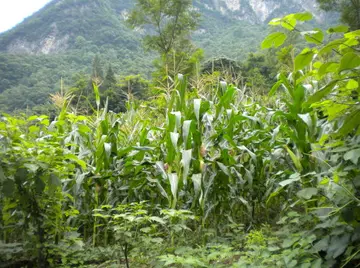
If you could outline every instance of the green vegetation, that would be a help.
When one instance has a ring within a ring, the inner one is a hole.
[[[349,24],[352,30],[360,29],[360,1],[358,0],[353,0],[349,1],[345,0],[317,0],[317,1],[320,5],[321,8],[327,11],[340,11],[341,13],[341,18],[343,22]]]
[[[243,65],[224,59],[210,62],[194,74],[169,76],[166,87],[150,85],[138,75],[117,80],[112,65],[102,63],[101,57],[93,57],[91,76],[78,76],[71,90],[65,90],[62,83],[59,92],[51,96],[56,112],[55,116],[2,115],[0,122],[0,260],[4,267],[285,267],[358,267],[360,263],[360,194],[359,146],[360,124],[359,88],[360,74],[359,31],[350,31],[347,26],[332,27],[325,32],[317,28],[311,31],[301,31],[301,23],[313,19],[310,13],[297,13],[269,21],[275,30],[262,42],[263,49],[270,49],[269,53],[251,55]],[[297,34],[308,43],[302,49],[287,43]],[[135,98],[136,92],[149,94],[146,100]],[[270,81],[277,68],[277,81]],[[266,86],[273,82],[272,90],[266,90]],[[236,74],[246,72],[240,79]]]

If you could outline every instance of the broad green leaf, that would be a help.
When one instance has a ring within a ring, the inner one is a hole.
[[[285,41],[287,38],[286,34],[279,32],[275,32],[266,37],[262,43],[261,47],[263,48],[261,49],[265,49],[273,47],[278,47],[282,45]]]
[[[281,22],[281,26],[286,29],[292,31],[294,30],[297,24],[297,20],[294,18],[293,14],[291,14],[289,15],[284,17]]]
[[[360,30],[356,30],[345,34],[344,37],[350,39],[360,37]]]
[[[327,249],[327,254],[331,257],[335,259],[343,253],[344,253],[346,249],[349,245],[350,239],[350,235],[351,234],[347,233],[342,234],[344,235],[332,236],[330,241],[328,251]]]
[[[46,185],[45,184],[41,178],[39,177],[38,176],[35,180],[35,187],[36,191],[38,194],[42,194],[44,190]]]
[[[337,71],[339,67],[339,63],[335,62],[328,62],[324,64],[319,68],[318,74],[321,78],[322,77],[326,74],[333,72],[337,72]]]
[[[283,187],[287,186],[288,185],[293,183],[294,182],[300,181],[301,177],[299,173],[295,173],[291,175],[290,178],[279,183],[280,186]]]
[[[320,55],[331,52],[334,50],[337,50],[341,44],[342,45],[345,41],[346,42],[347,39],[337,39],[335,40],[330,42],[325,45],[318,53]]]
[[[321,268],[322,266],[322,258],[321,260],[320,258],[312,262],[311,267],[314,268]]]
[[[321,29],[317,28],[315,28],[314,31],[310,31],[300,33],[303,35],[304,35],[307,42],[312,43],[319,45],[321,45],[324,39],[324,34]]]
[[[64,158],[70,160],[72,160],[82,167],[84,169],[86,169],[87,165],[86,162],[80,159],[75,155],[71,154],[66,154],[68,155],[64,155]]]
[[[51,175],[50,173],[49,180],[49,184],[53,186],[58,187],[62,185],[61,182],[61,181],[56,175],[52,173]]]
[[[315,54],[314,51],[308,48],[305,48],[300,54],[296,56],[295,61],[295,71],[301,70],[309,65],[312,61]]]
[[[349,26],[343,25],[337,25],[339,26],[332,27],[327,30],[327,32],[331,34],[332,33],[344,33],[348,32],[349,28]]]
[[[150,219],[152,221],[154,221],[163,225],[167,224],[166,223],[162,218],[155,216],[151,216]]]
[[[10,197],[8,198],[12,197],[15,190],[15,182],[12,180],[8,179],[3,182],[2,191],[5,197]]]
[[[34,173],[36,173],[36,172],[39,168],[39,166],[35,164],[27,163],[23,165],[30,171]]]
[[[352,90],[357,89],[359,87],[359,83],[355,80],[354,79],[350,79],[347,84],[346,87],[347,89]]]
[[[344,160],[348,161],[349,160],[356,165],[358,164],[358,160],[360,156],[360,149],[353,149],[355,150],[351,150],[344,155]]]
[[[301,190],[297,193],[297,195],[300,199],[301,198],[308,200],[313,196],[317,194],[318,193],[318,189],[316,188],[305,188]]]
[[[340,116],[344,114],[344,113],[349,107],[349,106],[345,104],[334,103],[330,106],[326,106],[326,113],[328,116],[328,121],[332,121]]]
[[[310,105],[316,102],[318,102],[322,100],[325,97],[331,93],[336,84],[336,81],[334,81],[332,82],[321,89],[308,98],[307,103]]]
[[[330,240],[329,236],[327,236],[323,238],[322,239],[313,245],[314,249],[318,252],[322,251],[326,252],[329,246],[329,240]]]
[[[305,12],[301,13],[297,13],[293,14],[293,16],[296,20],[301,21],[308,21],[313,19],[313,15],[309,12]]]
[[[338,131],[335,135],[337,137],[344,137],[353,131],[357,130],[360,124],[359,118],[360,116],[360,110],[355,110],[355,111],[345,118],[345,121],[343,125]]]
[[[328,185],[330,181],[330,179],[328,178],[324,178],[320,183],[320,185]]]
[[[273,26],[280,25],[282,21],[282,18],[275,18],[271,20],[268,24],[271,25],[275,25]]]
[[[345,54],[341,59],[339,70],[339,72],[345,71],[346,70],[350,70],[360,66],[360,56],[353,52],[348,52],[350,53]]]

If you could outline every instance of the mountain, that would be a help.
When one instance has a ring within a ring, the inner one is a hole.
[[[143,50],[140,42],[142,34],[142,30],[134,31],[127,27],[125,21],[128,13],[134,4],[134,0],[53,0],[42,9],[14,28],[0,35],[0,109],[9,111],[19,108],[23,109],[47,102],[49,94],[59,90],[61,77],[69,87],[81,77],[90,73],[91,63],[95,55],[99,55],[105,68],[111,63],[116,73],[121,76],[140,73],[147,77],[151,72],[151,65],[154,55]],[[257,51],[261,41],[268,31],[266,24],[271,18],[288,13],[303,11],[310,11],[316,14],[315,17],[318,22],[325,23],[327,18],[319,11],[312,0],[194,0],[194,6],[202,15],[201,25],[192,38],[197,45],[205,50],[206,58],[224,56],[239,60],[243,60],[249,52]]]

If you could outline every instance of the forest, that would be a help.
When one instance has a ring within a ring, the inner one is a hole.
[[[77,72],[72,86],[61,81],[58,92],[42,95],[46,103],[40,107],[24,110],[8,109],[0,114],[0,268],[25,267],[232,267],[247,268],[258,267],[345,268],[360,267],[360,44],[360,1],[317,0],[324,11],[334,9],[340,13],[340,22],[326,29],[314,27],[313,16],[310,12],[292,13],[269,21],[268,34],[259,45],[259,52],[249,54],[242,63],[227,58],[205,59],[203,50],[188,37],[198,29],[201,17],[190,0],[137,0],[129,15],[126,24],[132,29],[146,29],[147,34],[142,37],[142,46],[152,54],[153,62],[147,79],[142,74],[118,77],[111,63],[105,64],[97,53],[92,59],[90,76]]]

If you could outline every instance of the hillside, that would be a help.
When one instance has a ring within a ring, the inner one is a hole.
[[[22,109],[43,103],[47,100],[48,94],[59,90],[60,79],[64,78],[65,84],[69,85],[74,82],[73,75],[79,73],[85,75],[90,72],[91,63],[95,55],[100,55],[105,69],[110,62],[117,75],[141,74],[148,77],[151,72],[152,54],[143,51],[140,40],[142,31],[133,31],[126,26],[125,19],[134,2],[130,0],[53,0],[42,9],[11,30],[0,35],[0,110],[10,111],[18,108]],[[249,52],[257,51],[260,42],[267,32],[266,22],[273,17],[287,13],[308,10],[316,13],[316,19],[320,22],[326,22],[326,19],[309,0],[294,1],[272,0],[261,1],[247,0],[196,0],[193,5],[202,15],[202,20],[198,31],[194,34],[193,39],[198,46],[204,49],[206,58],[224,56],[239,60],[244,60]],[[34,94],[35,89],[41,97]]]

